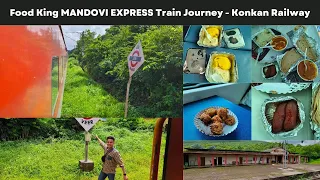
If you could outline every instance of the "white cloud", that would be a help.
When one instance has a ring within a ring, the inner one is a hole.
[[[91,31],[96,32],[97,35],[101,35],[105,33],[105,29],[107,29],[111,26],[109,25],[62,25],[62,30],[65,38],[67,49],[70,50],[76,47],[76,41],[79,40],[81,32],[88,29]]]

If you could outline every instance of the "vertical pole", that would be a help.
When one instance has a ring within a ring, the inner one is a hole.
[[[236,165],[238,165],[238,155],[236,155]]]
[[[225,155],[225,166],[227,166],[227,155]]]
[[[246,155],[246,164],[248,164],[248,155]]]
[[[128,108],[129,93],[131,81],[132,80],[132,76],[130,76],[128,81],[127,88],[126,97],[125,112],[125,118],[127,118]]]
[[[162,132],[163,126],[166,119],[167,118],[158,118],[154,130],[153,140],[152,153],[151,165],[150,172],[150,180],[157,180],[158,178],[158,171],[160,155],[161,146]]]
[[[214,167],[214,155],[212,155],[212,167]]]
[[[85,141],[86,139],[85,144],[85,162],[87,162],[88,158],[88,143],[89,143],[86,138],[86,137],[88,133],[89,132],[85,131]]]
[[[87,162],[88,158],[88,141],[86,141],[85,148],[85,162]]]
[[[198,163],[198,167],[200,167],[201,163],[201,159],[199,154],[197,155]]]
[[[256,156],[254,156],[254,161],[256,165],[256,160],[257,160]]]

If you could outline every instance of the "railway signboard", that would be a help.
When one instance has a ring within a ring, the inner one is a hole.
[[[89,131],[99,120],[101,118],[75,118],[79,123],[85,130],[85,131]]]
[[[132,78],[132,76],[137,70],[144,62],[144,56],[142,48],[141,42],[139,39],[139,41],[128,56],[127,58],[128,60],[129,76],[129,80],[128,80],[126,96],[125,113],[125,119],[127,116],[128,108],[129,94],[130,86]]]
[[[139,67],[144,63],[144,57],[142,48],[140,39],[139,41],[128,56],[127,59],[128,59],[128,63],[129,73],[130,77],[134,74]]]

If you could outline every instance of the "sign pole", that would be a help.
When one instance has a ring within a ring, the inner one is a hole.
[[[129,92],[131,82],[132,78],[132,76],[141,65],[143,64],[144,60],[143,50],[142,49],[141,42],[140,39],[134,48],[133,48],[131,52],[128,56],[127,58],[128,62],[129,74],[129,78],[127,86],[126,98],[125,111],[125,118],[127,118],[128,110]]]
[[[89,161],[88,160],[88,144],[89,142],[87,138],[88,134],[88,131],[85,131],[85,162]]]
[[[132,76],[130,76],[128,81],[127,88],[126,97],[125,112],[125,118],[127,118],[128,108],[129,93],[131,81],[132,80]]]

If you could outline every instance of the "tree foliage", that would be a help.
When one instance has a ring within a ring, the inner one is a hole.
[[[126,25],[124,26],[112,26],[106,30],[105,34],[94,38],[94,33],[88,31],[84,31],[72,55],[77,58],[81,67],[85,71],[96,81],[102,85],[119,100],[125,101],[127,84],[129,77],[127,57],[138,41],[140,40],[142,44],[145,59],[144,63],[135,73],[132,78],[129,102],[131,106],[135,106],[141,112],[144,117],[180,117],[182,109],[182,75],[181,71],[182,67],[181,61],[182,53],[182,26],[168,26]]]

